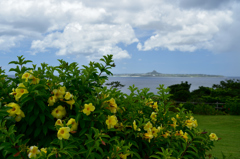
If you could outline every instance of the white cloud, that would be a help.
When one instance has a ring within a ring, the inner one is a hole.
[[[238,2],[234,0],[217,0],[209,1],[205,0],[199,5],[200,1],[180,0],[176,1],[170,0],[162,0],[158,1],[154,0],[133,0],[129,1],[125,0],[100,1],[92,0],[50,0],[33,1],[25,0],[0,0],[0,49],[9,49],[15,46],[23,39],[27,39],[32,41],[32,45],[33,53],[45,51],[49,48],[57,49],[57,55],[66,55],[70,54],[79,55],[84,55],[90,59],[99,57],[105,54],[111,53],[115,55],[115,58],[130,58],[129,53],[117,45],[122,42],[126,46],[138,41],[137,37],[142,37],[137,46],[138,49],[144,51],[162,48],[166,48],[170,50],[193,51],[200,49],[208,49],[215,52],[225,52],[230,50],[234,47],[236,52],[240,36],[236,33],[239,26],[239,14],[240,6]],[[227,42],[222,39],[229,39]],[[139,32],[144,29],[144,33]]]
[[[81,25],[78,23],[71,23],[66,26],[63,32],[56,32],[48,34],[43,40],[36,40],[32,42],[32,48],[41,51],[46,51],[46,48],[55,48],[59,49],[56,55],[78,54],[82,54],[86,56],[90,59],[95,59],[107,54],[113,54],[115,59],[130,58],[130,56],[126,50],[122,50],[121,48],[116,45],[119,43],[123,43],[127,45],[139,41],[135,36],[134,31],[129,24],[119,25],[96,24],[94,25]]]

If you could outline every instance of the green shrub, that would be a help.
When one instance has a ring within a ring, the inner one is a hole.
[[[233,102],[229,102],[225,104],[224,109],[225,107],[225,111],[227,114],[234,115],[240,115],[240,105],[239,101],[235,101]]]
[[[98,158],[140,158],[204,158],[207,151],[213,149],[213,141],[218,139],[215,134],[203,131],[197,128],[197,122],[192,115],[182,108],[176,113],[169,110],[172,106],[168,99],[171,95],[168,88],[164,88],[163,84],[158,86],[158,94],[149,93],[149,88],[139,89],[133,85],[129,87],[130,95],[125,94],[115,88],[106,89],[103,85],[108,75],[113,74],[108,70],[115,66],[112,59],[112,55],[108,55],[100,59],[103,63],[90,62],[88,66],[83,66],[81,70],[76,63],[68,63],[59,59],[60,65],[55,67],[42,63],[40,68],[35,65],[28,68],[24,66],[30,60],[25,60],[22,56],[18,57],[18,61],[13,61],[8,64],[16,64],[16,68],[9,69],[15,72],[15,78],[8,78],[1,69],[0,84],[1,95],[0,108],[0,158],[87,158],[91,159]],[[58,76],[53,75],[57,70]]]

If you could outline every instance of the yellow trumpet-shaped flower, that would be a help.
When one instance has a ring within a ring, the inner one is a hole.
[[[158,106],[157,102],[154,102],[154,104],[152,106],[153,109],[157,109],[155,110],[158,111]]]
[[[72,131],[76,131],[78,127],[78,123],[74,120],[76,119],[71,118],[67,123],[66,125],[68,125],[66,126],[72,125],[71,130]]]
[[[70,133],[70,128],[68,127],[63,127],[59,129],[57,135],[58,139],[62,140],[63,139],[69,139],[70,136],[69,131]]]
[[[25,115],[23,111],[21,110],[20,109],[21,112],[19,116],[18,114],[15,118],[15,121],[18,122],[23,118],[25,117]]]
[[[68,101],[65,101],[66,103],[70,105],[70,109],[72,110],[72,107],[75,102],[75,101],[76,100],[72,99]]]
[[[58,126],[63,126],[62,120],[60,119],[59,119],[55,122],[55,126],[60,125]]]
[[[145,102],[146,106],[152,107],[153,101],[150,97],[149,99],[146,99]]]
[[[154,126],[151,130],[154,137],[157,137],[158,135],[159,130],[155,127]]]
[[[144,138],[147,139],[148,139],[149,143],[150,141],[153,137],[153,135],[151,130],[150,128],[147,132],[147,133],[144,134]]]
[[[20,97],[24,94],[28,93],[28,91],[25,87],[23,83],[20,83],[16,89],[16,91],[15,100],[18,101]]]
[[[32,146],[29,148],[28,157],[31,158],[36,158],[37,154],[40,154],[40,151],[37,146]]]
[[[29,84],[38,84],[40,81],[40,79],[33,76],[28,79],[32,79],[31,83]]]
[[[22,79],[25,79],[25,82],[27,82],[31,74],[27,72],[22,75]]]
[[[53,110],[51,114],[54,115],[52,116],[58,119],[62,119],[66,114],[66,112],[65,107],[64,107],[60,105],[58,107]]]
[[[152,127],[152,125],[150,121],[144,126],[144,130],[147,131],[151,129]]]
[[[188,134],[186,132],[182,135],[181,135],[186,141],[187,143],[188,138]]]
[[[108,129],[113,128],[114,128],[114,127],[118,122],[117,117],[114,115],[110,116],[108,116],[108,120],[107,118],[106,123],[108,127]]]
[[[63,96],[65,93],[66,89],[65,85],[64,87],[59,87],[59,89],[54,89],[53,92],[56,97],[60,99],[64,97]]]
[[[109,107],[106,108],[108,109],[112,112],[110,113],[116,113],[117,111],[117,105],[115,101],[116,100],[112,98],[108,101],[107,102]]]
[[[15,103],[12,102],[12,103],[7,104],[8,107],[12,107],[13,108],[6,111],[10,114],[8,115],[11,116],[15,117],[17,115],[21,115],[21,110],[19,105]]]
[[[157,121],[156,117],[157,119],[157,113],[156,112],[152,112],[151,117],[150,115],[151,120],[155,122],[156,121]]]
[[[87,116],[91,114],[90,113],[94,111],[95,109],[95,107],[91,104],[93,103],[88,103],[90,104],[85,104],[84,106],[83,113],[87,115]]]
[[[49,97],[49,98],[47,102],[49,103],[48,106],[53,106],[56,101],[57,101],[57,97],[56,96],[53,96]]]
[[[65,96],[63,97],[67,100],[69,100],[73,98],[73,96],[70,92],[66,92]]]
[[[133,122],[133,127],[136,132],[137,128],[137,127],[135,119]]]
[[[165,138],[169,138],[167,137],[171,135],[170,134],[169,132],[165,132],[165,134],[161,135]]]
[[[218,138],[215,133],[211,133],[209,136],[211,141],[218,140]]]
[[[47,153],[47,148],[41,148],[40,151],[46,153]]]

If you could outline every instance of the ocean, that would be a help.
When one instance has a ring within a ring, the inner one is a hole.
[[[160,84],[164,84],[165,87],[176,84],[181,84],[181,82],[185,82],[186,80],[190,85],[191,83],[190,91],[192,91],[199,88],[199,86],[212,87],[214,83],[215,84],[220,84],[220,81],[223,81],[231,79],[239,79],[240,81],[240,77],[191,77],[193,78],[189,77],[109,77],[108,81],[105,82],[108,83],[109,83],[113,81],[118,81],[122,84],[125,85],[124,87],[120,89],[123,93],[130,94],[130,92],[128,89],[128,87],[133,85],[133,84],[140,89],[145,88],[150,88],[150,92],[152,92],[156,94],[158,90],[155,88],[160,86],[158,85]]]

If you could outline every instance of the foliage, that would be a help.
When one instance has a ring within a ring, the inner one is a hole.
[[[207,151],[213,148],[213,140],[218,140],[216,136],[214,138],[207,133],[197,128],[198,125],[191,113],[185,113],[185,108],[178,108],[177,114],[169,110],[173,105],[168,101],[171,96],[169,89],[159,84],[158,94],[149,93],[149,88],[139,89],[133,85],[129,87],[130,95],[125,94],[113,87],[109,89],[103,85],[107,77],[101,74],[112,75],[110,69],[115,66],[112,59],[112,55],[108,55],[100,59],[103,63],[92,62],[80,69],[77,63],[68,63],[63,60],[59,60],[59,66],[53,67],[43,62],[40,68],[33,64],[31,68],[24,65],[32,61],[26,60],[21,56],[18,57],[18,61],[13,61],[8,64],[15,64],[16,68],[9,69],[15,72],[15,78],[11,78],[4,75],[5,71],[1,70],[0,87],[1,92],[0,111],[0,158],[91,158],[89,159],[100,158],[141,158],[204,158]],[[57,72],[58,76],[53,74]]]
[[[113,81],[110,83],[106,83],[107,86],[110,86],[114,88],[119,88],[117,87],[121,88],[125,86],[125,85],[122,84],[118,81]]]
[[[169,86],[170,90],[170,92],[168,93],[172,94],[172,95],[171,99],[176,101],[180,101],[185,102],[191,97],[190,90],[190,88],[191,84],[188,84],[187,80],[185,83],[181,82],[181,84],[177,84]]]

